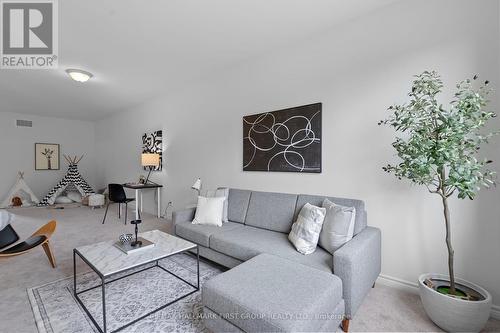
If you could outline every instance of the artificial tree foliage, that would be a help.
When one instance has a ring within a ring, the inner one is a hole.
[[[446,232],[446,243],[448,251],[448,264],[450,280],[449,294],[456,295],[454,271],[454,252],[451,240],[450,212],[448,202],[448,198],[455,194],[461,199],[468,198],[472,200],[481,187],[488,188],[495,184],[495,173],[486,167],[492,161],[488,159],[479,160],[477,156],[482,144],[487,143],[489,139],[498,132],[481,133],[487,122],[497,115],[484,109],[489,102],[487,98],[490,91],[487,81],[476,86],[478,76],[463,81],[456,85],[457,90],[452,101],[445,108],[436,98],[443,88],[442,80],[435,71],[426,71],[416,76],[409,94],[410,100],[407,104],[389,106],[388,110],[392,113],[387,119],[380,121],[378,125],[388,125],[393,128],[400,134],[392,144],[400,160],[399,164],[389,164],[382,169],[395,175],[400,180],[404,178],[416,184],[426,186],[430,193],[438,195],[442,200]]]

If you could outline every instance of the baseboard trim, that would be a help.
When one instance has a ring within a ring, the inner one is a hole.
[[[405,290],[411,292],[415,294],[418,294],[418,284],[414,283],[401,279],[383,274],[380,274],[378,280],[377,278],[377,282],[380,282],[381,284],[389,286],[395,288]]]
[[[418,287],[417,283],[413,283],[409,281],[383,274],[380,274],[377,280],[378,283],[384,285],[413,293],[418,295]],[[500,305],[492,305],[490,317],[496,319],[500,320]]]

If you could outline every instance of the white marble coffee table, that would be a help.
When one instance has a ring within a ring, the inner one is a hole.
[[[106,285],[116,280],[153,268],[158,267],[169,273],[182,281],[196,289],[136,319],[113,331],[113,333],[127,327],[148,316],[198,291],[200,285],[199,280],[200,276],[199,271],[199,248],[196,244],[158,230],[154,230],[138,234],[142,237],[154,243],[154,247],[142,250],[128,255],[113,245],[117,240],[103,242],[79,247],[73,250],[74,278],[74,296],[85,311],[96,327],[101,332],[107,333],[106,320],[106,316],[105,289]],[[157,261],[179,253],[195,249],[197,257],[197,286],[191,283],[162,267]],[[76,257],[78,256],[101,278],[101,284],[94,287],[77,292],[76,269]],[[78,295],[99,287],[103,288],[102,289],[103,323],[101,327],[87,309]],[[128,271],[148,264],[144,269],[136,270],[129,274],[110,280],[108,279],[114,275]],[[154,261],[155,265],[148,265]]]

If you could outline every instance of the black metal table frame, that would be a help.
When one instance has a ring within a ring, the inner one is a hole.
[[[161,310],[178,301],[200,290],[199,248],[196,244],[197,270],[197,286],[189,282],[159,265],[158,262],[173,255],[186,252],[194,249],[194,247],[180,252],[173,253],[157,259],[146,262],[106,276],[101,274],[77,249],[73,249],[74,282],[73,284],[74,290],[74,296],[96,327],[101,333],[107,333],[106,314],[105,291],[105,286],[110,283],[144,271],[153,268],[158,267],[194,288],[194,290],[165,304],[130,322],[110,332],[113,333],[121,330],[135,323],[156,312]],[[96,286],[77,292],[76,273],[76,254],[101,278],[101,283]],[[78,295],[97,288],[102,287],[103,328],[101,328]],[[154,261],[156,265],[153,265],[106,282],[106,279],[114,275],[123,273],[133,269],[153,263]]]

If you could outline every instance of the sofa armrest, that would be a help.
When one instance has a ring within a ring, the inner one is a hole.
[[[196,208],[192,207],[194,208],[188,208],[180,210],[174,211],[173,210],[172,217],[172,221],[174,226],[174,228],[177,223],[184,222],[190,222],[194,219],[196,210]]]
[[[333,253],[333,263],[334,273],[342,280],[343,296],[346,306],[346,316],[351,319],[361,304],[364,298],[374,283],[381,271],[381,234],[380,229],[372,227],[367,227],[343,246]]]

